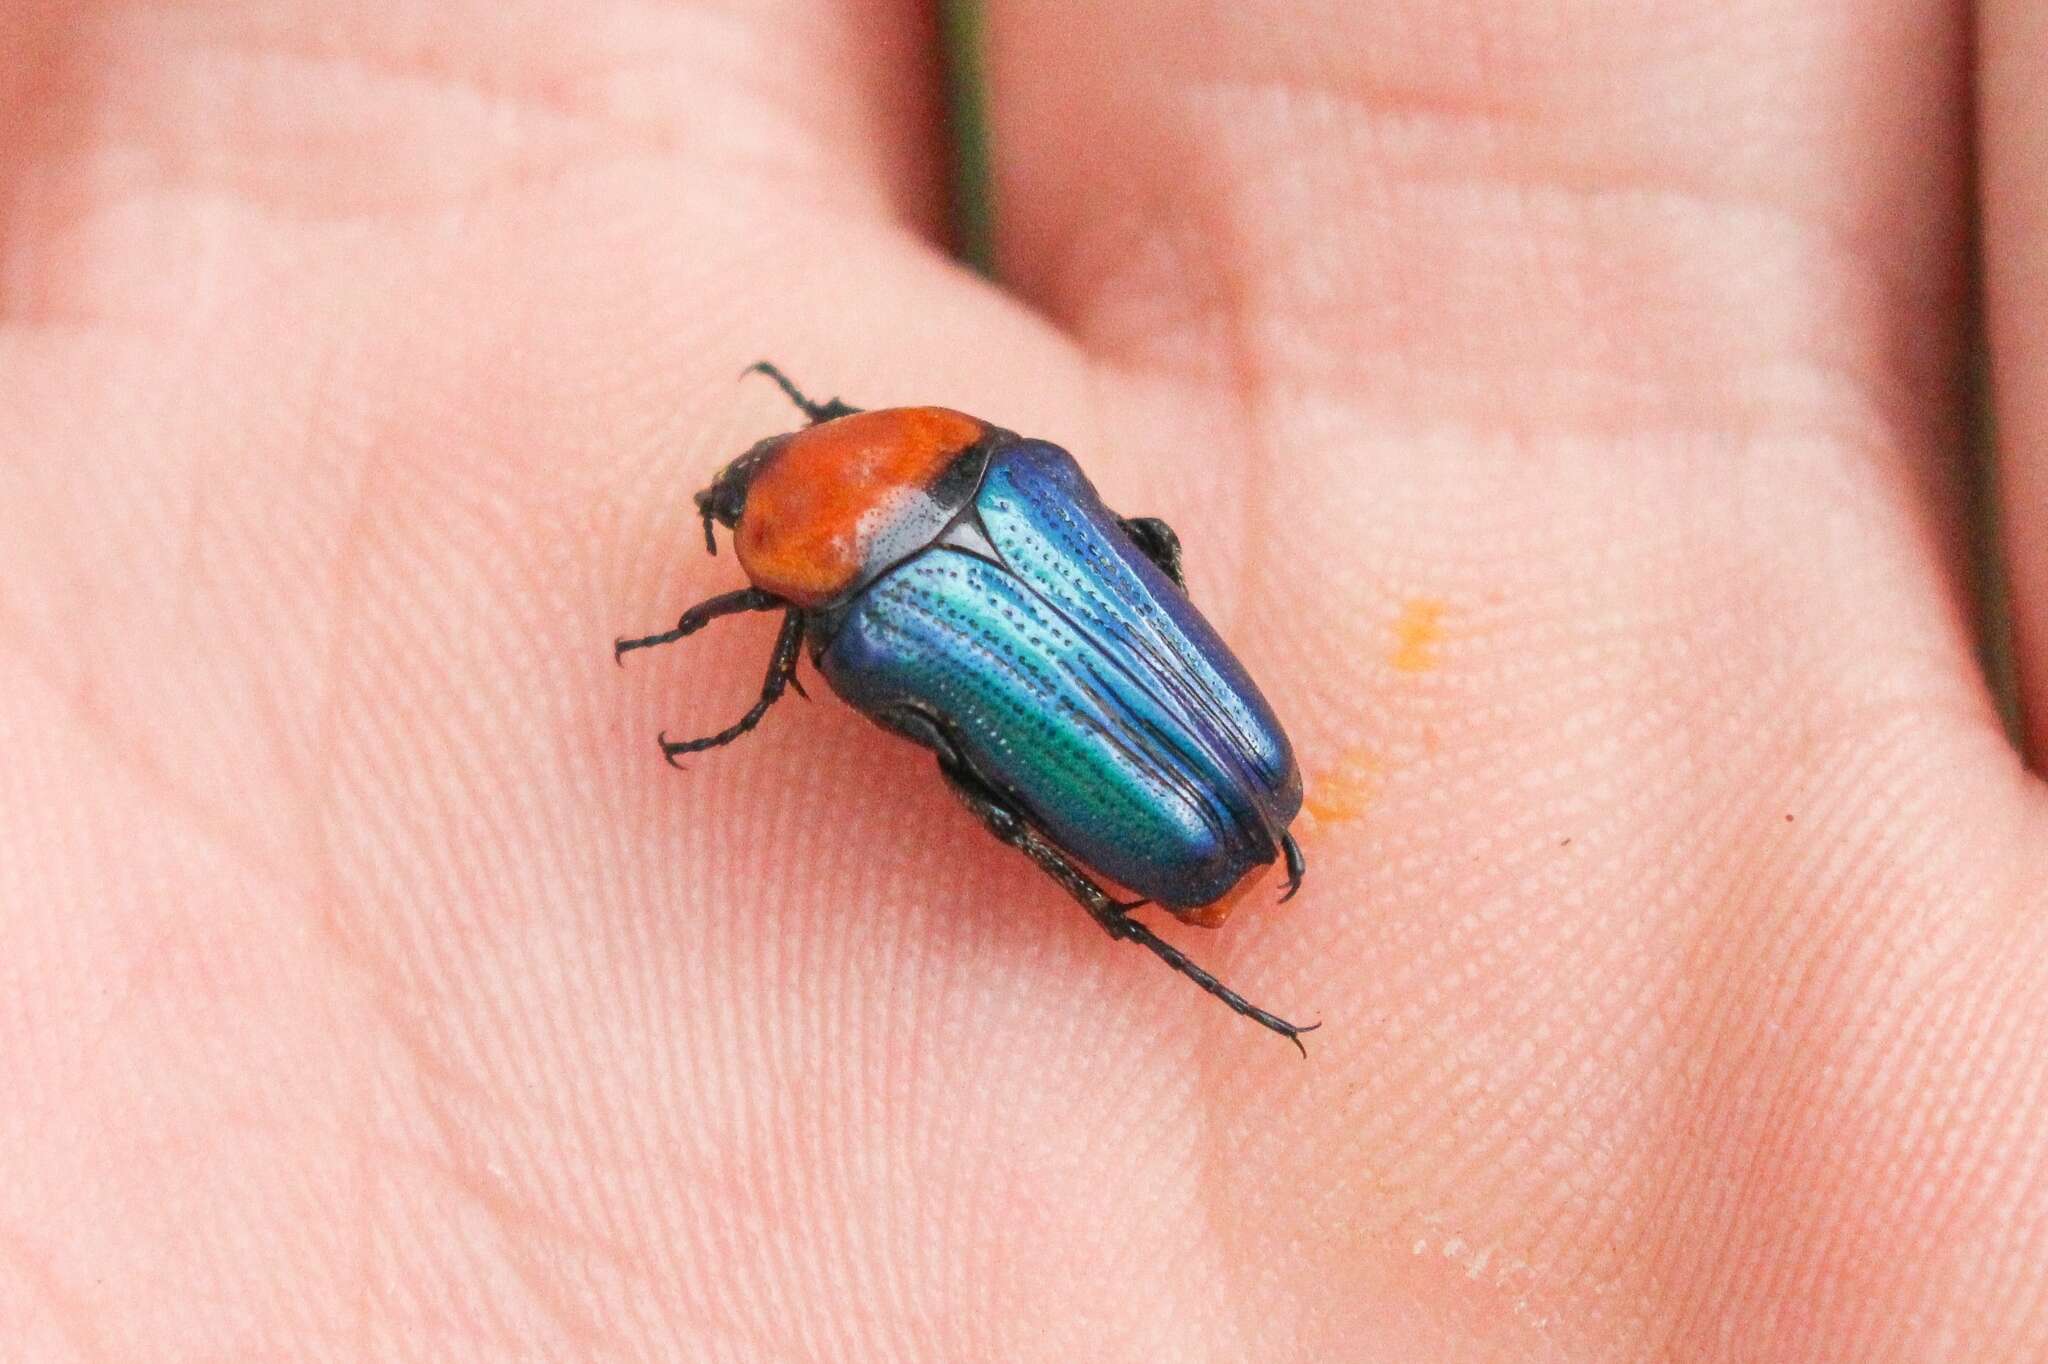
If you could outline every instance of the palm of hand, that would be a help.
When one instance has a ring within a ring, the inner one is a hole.
[[[1870,70],[1929,101],[1951,89],[1946,15],[1781,24],[1762,77],[1740,46],[1586,21],[1547,63],[1533,17],[1342,21],[1309,58],[1234,9],[1158,46],[1126,11],[1073,23],[997,8],[1006,261],[1038,315],[940,261],[917,27],[877,2],[736,18],[689,8],[592,27],[532,14],[288,24],[125,15],[21,44],[57,86],[16,152],[5,377],[17,440],[0,476],[5,731],[4,984],[0,1313],[40,1357],[1153,1358],[1732,1358],[2021,1357],[2043,1345],[2041,813],[1974,668],[1950,448],[1958,130],[1904,129],[1846,95]],[[773,625],[742,621],[614,673],[606,644],[739,579],[701,551],[687,493],[786,412],[732,375],[761,352],[855,403],[946,402],[1070,446],[1121,511],[1167,515],[1187,539],[1193,591],[1287,716],[1312,787],[1311,880],[1296,906],[1181,940],[1259,1003],[1326,1023],[1308,1065],[1097,930],[951,804],[920,756],[831,704],[788,703],[743,747],[666,771],[651,736],[724,724],[759,681]],[[1709,101],[1647,130],[1588,71]],[[1758,162],[1711,154],[1719,127],[1766,105]]]

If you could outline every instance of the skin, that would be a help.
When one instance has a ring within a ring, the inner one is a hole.
[[[2048,183],[2048,20],[2028,1],[1668,0],[989,5],[1002,284],[946,263],[930,15],[905,3],[276,4],[11,6],[0,14],[0,739],[0,1333],[20,1360],[2025,1360],[2048,1352],[2048,816],[1980,675],[1963,506],[1968,229],[1979,206],[2026,734],[2048,737]],[[705,558],[689,492],[791,413],[743,364],[766,355],[823,397],[949,405],[1070,446],[1118,510],[1168,517],[1186,539],[1192,589],[1286,716],[1311,782],[1310,879],[1294,905],[1171,935],[1261,1005],[1323,1023],[1306,1062],[1097,928],[946,796],[923,756],[828,701],[786,700],[745,746],[663,767],[653,736],[723,726],[756,692],[775,623],[754,617],[613,667],[609,646],[739,582],[731,556]]]

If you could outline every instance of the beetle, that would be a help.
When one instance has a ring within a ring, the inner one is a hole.
[[[945,407],[866,409],[808,398],[779,368],[764,360],[745,371],[767,375],[806,418],[805,427],[755,443],[694,496],[709,553],[718,553],[714,526],[726,526],[750,585],[693,605],[670,631],[614,641],[615,656],[680,640],[731,614],[780,610],[783,619],[758,699],[735,724],[687,742],[658,736],[666,760],[723,746],[752,730],[792,685],[802,650],[836,693],[869,720],[934,752],[941,777],[995,838],[1027,855],[1116,939],[1141,945],[1238,1013],[1301,1045],[1302,1027],[1251,1004],[1131,914],[1150,901],[1187,923],[1215,927],[1259,872],[1285,862],[1284,901],[1301,887],[1305,859],[1289,828],[1302,802],[1301,776],[1285,732],[1246,670],[1187,598],[1179,538],[1163,520],[1111,513],[1068,451]]]

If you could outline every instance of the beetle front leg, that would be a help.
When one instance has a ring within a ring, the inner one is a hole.
[[[785,605],[782,599],[757,588],[750,587],[722,594],[702,602],[686,611],[674,629],[645,637],[630,639],[621,638],[615,641],[615,661],[622,661],[623,652],[674,642],[703,628],[715,619],[730,615],[771,609]]]
[[[1321,1025],[1296,1025],[1250,1003],[1129,914],[1133,906],[1116,900],[1061,851],[1046,841],[1023,817],[966,768],[942,753],[939,763],[941,773],[956,794],[998,840],[1024,853],[1081,904],[1112,938],[1143,945],[1171,967],[1237,1013],[1289,1039],[1305,1057],[1306,1053],[1299,1036]]]
[[[1186,592],[1182,547],[1178,535],[1166,521],[1156,517],[1119,518],[1120,526],[1137,547],[1179,587]]]
[[[761,360],[748,367],[742,374],[761,373],[774,382],[811,423],[815,424],[858,413],[862,410],[845,403],[837,397],[821,402],[809,398],[773,362]]]
[[[804,618],[799,610],[792,608],[786,614],[758,701],[739,721],[714,735],[687,741],[669,741],[664,731],[658,738],[666,760],[674,767],[679,756],[725,745],[753,729],[793,682],[804,631]]]

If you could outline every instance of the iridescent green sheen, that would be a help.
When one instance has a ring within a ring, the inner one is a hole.
[[[1133,543],[1064,449],[1012,436],[996,447],[970,513],[939,541],[866,586],[835,621],[817,663],[840,696],[887,725],[912,712],[1052,840],[1096,872],[1171,909],[1214,902],[1254,867],[1271,863],[1300,803],[1300,780],[1286,736],[1247,673],[1185,596]]]

